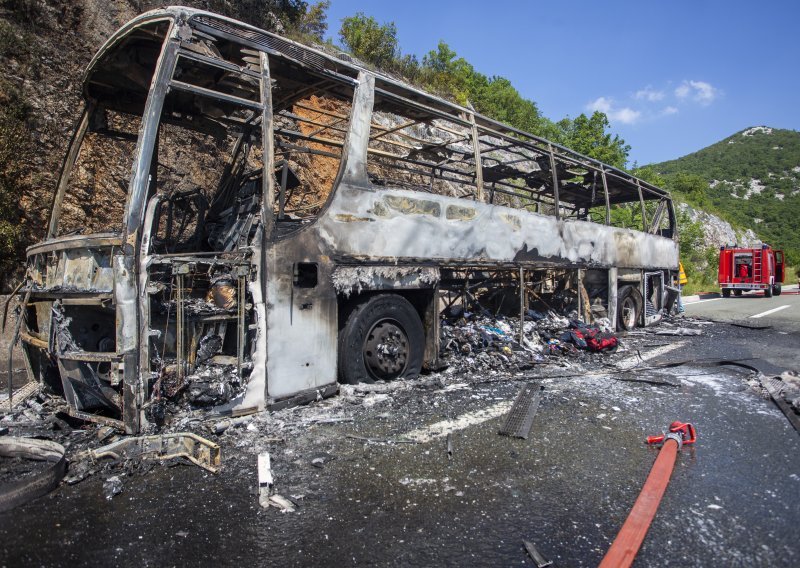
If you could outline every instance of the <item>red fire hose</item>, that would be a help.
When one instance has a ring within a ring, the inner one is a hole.
[[[630,567],[647,533],[670,479],[678,451],[683,444],[693,444],[696,440],[696,431],[690,423],[672,422],[667,435],[647,437],[647,444],[663,444],[649,475],[633,507],[621,529],[598,568],[611,568]]]

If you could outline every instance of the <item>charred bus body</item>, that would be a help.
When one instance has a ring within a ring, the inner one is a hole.
[[[440,306],[472,296],[477,287],[516,287],[524,311],[527,292],[571,279],[584,293],[577,295],[626,328],[659,319],[667,285],[678,264],[674,211],[668,193],[620,171],[359,66],[344,56],[330,55],[212,13],[174,7],[145,13],[120,29],[93,58],[84,80],[85,107],[71,143],[56,193],[46,240],[28,249],[28,278],[21,335],[30,377],[62,390],[72,413],[136,433],[163,419],[163,399],[184,391],[197,404],[232,413],[298,403],[337,392],[337,382],[414,376],[424,367],[437,366]],[[638,228],[614,224],[620,207]]]

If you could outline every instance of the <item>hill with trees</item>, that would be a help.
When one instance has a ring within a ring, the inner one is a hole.
[[[800,138],[800,132],[763,126],[756,126],[741,131],[699,151],[677,159],[649,166],[651,170],[663,177],[665,185],[678,197],[694,207],[715,213],[740,229],[751,229],[764,241],[777,248],[783,248],[792,263],[797,264],[800,259]]]

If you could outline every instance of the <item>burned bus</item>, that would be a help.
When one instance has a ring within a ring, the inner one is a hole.
[[[590,304],[625,329],[657,320],[664,309],[665,289],[679,263],[674,210],[668,193],[631,175],[369,69],[345,55],[315,49],[219,15],[179,6],[146,12],[119,29],[96,54],[84,74],[82,110],[57,185],[46,239],[28,249],[20,337],[30,378],[62,392],[73,415],[137,433],[163,421],[164,399],[186,391],[197,404],[227,415],[297,404],[336,393],[338,383],[413,377],[438,363],[441,308],[495,286],[519,290],[519,308],[524,311],[529,294],[545,294],[548,286],[573,286],[586,316]]]

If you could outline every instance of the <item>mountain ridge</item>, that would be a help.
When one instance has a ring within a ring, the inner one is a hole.
[[[777,248],[783,248],[795,263],[800,256],[800,233],[797,220],[800,216],[800,131],[760,125],[743,129],[707,147],[676,159],[649,165],[656,172],[664,178],[665,184],[677,197],[694,207],[716,214],[739,229],[752,229],[761,240]]]

